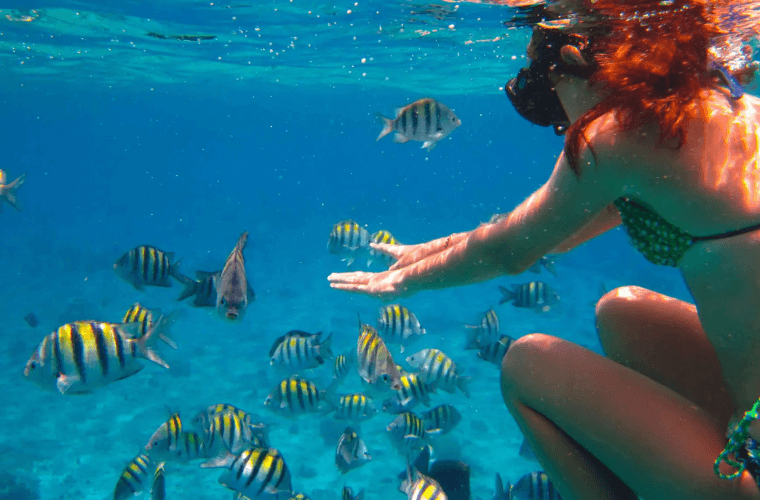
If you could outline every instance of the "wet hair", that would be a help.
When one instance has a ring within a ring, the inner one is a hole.
[[[586,10],[575,10],[576,27],[582,29],[586,24],[592,39],[591,49],[598,68],[590,78],[589,83],[604,89],[606,98],[584,114],[569,127],[565,144],[565,154],[576,175],[581,174],[579,159],[583,142],[588,143],[585,132],[592,122],[605,114],[613,113],[623,131],[629,131],[648,123],[655,123],[660,127],[660,142],[677,139],[679,148],[686,142],[686,128],[688,121],[699,115],[704,89],[717,85],[716,78],[707,71],[711,47],[719,37],[726,33],[718,25],[714,12],[716,4],[730,4],[729,0],[596,0],[593,4],[589,2],[573,2],[588,5]]]

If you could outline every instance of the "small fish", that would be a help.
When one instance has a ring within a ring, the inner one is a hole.
[[[291,492],[287,500],[310,500],[310,499],[307,495],[303,493],[298,492],[300,493]]]
[[[362,379],[379,391],[392,390],[397,390],[401,388],[400,376],[397,369],[396,364],[382,339],[374,328],[360,322],[361,333],[357,342],[357,370]]]
[[[534,471],[521,477],[516,484],[507,486],[508,498],[502,494],[501,498],[507,498],[510,500],[562,500],[561,495],[557,492],[548,476],[542,471]],[[500,478],[497,473],[497,497],[499,494]]]
[[[528,283],[517,285],[512,284],[512,291],[499,285],[499,288],[503,295],[502,299],[499,302],[500,305],[508,302],[517,307],[538,309],[546,311],[556,304],[560,301],[560,296],[548,285],[542,282],[533,281]]]
[[[139,338],[143,336],[147,333],[154,322],[154,318],[161,316],[159,311],[146,308],[138,303],[134,303],[126,312],[122,320],[122,324],[135,323],[140,324],[136,331],[136,338]],[[177,349],[177,345],[170,339],[162,334],[159,334],[159,338],[172,348]]]
[[[220,484],[251,499],[262,495],[267,499],[271,495],[290,494],[292,489],[290,472],[280,452],[273,448],[246,448],[238,456],[228,452],[211,463],[201,464],[203,468],[227,468],[219,479]]]
[[[338,383],[344,380],[355,361],[355,351],[349,351],[349,353],[338,355],[335,359],[333,370],[333,383]]]
[[[165,422],[154,432],[144,450],[149,452],[154,459],[166,453],[171,454],[177,450],[182,432],[182,422],[179,413],[173,413],[167,421]]]
[[[364,500],[364,490],[362,490],[354,496],[351,487],[344,486],[342,491],[341,500]]]
[[[232,414],[245,426],[249,428],[250,432],[250,436],[246,433],[251,444],[263,447],[268,447],[268,434],[269,430],[267,425],[260,422],[256,422],[253,416],[245,411],[230,404],[226,403],[221,403],[210,406],[196,416],[192,422],[193,426],[205,435],[214,431],[213,427],[218,415],[223,414]],[[219,424],[216,424],[216,428],[219,428]]]
[[[174,252],[165,252],[149,245],[141,245],[127,252],[117,260],[113,267],[118,276],[134,286],[138,290],[143,290],[144,286],[172,287],[171,276],[180,281],[184,278],[179,271],[179,262],[173,263]]]
[[[379,333],[387,343],[396,343],[401,344],[401,352],[404,353],[404,347],[426,333],[425,329],[421,328],[420,323],[415,315],[406,307],[399,304],[391,304],[380,308],[377,323],[377,328]]]
[[[328,240],[327,248],[331,254],[350,254],[346,259],[348,267],[355,261],[357,255],[366,252],[368,256],[370,236],[369,232],[355,221],[348,219],[336,223],[333,227]]]
[[[374,416],[377,412],[372,399],[363,394],[348,394],[340,397],[334,417],[341,420],[349,420],[358,423],[368,420]]]
[[[463,325],[469,329],[465,349],[479,349],[482,345],[486,345],[499,340],[499,336],[500,324],[498,316],[493,309],[488,309],[483,315],[479,325]]]
[[[427,435],[424,429],[424,422],[412,412],[407,412],[397,416],[387,427],[392,444],[400,453],[409,457],[416,457],[422,449],[427,439]]]
[[[538,274],[540,273],[542,268],[544,268],[548,271],[554,276],[557,276],[554,260],[547,256],[543,256],[532,266],[528,270],[531,272]]]
[[[335,458],[335,463],[339,470],[344,474],[351,470],[358,468],[372,460],[372,458],[365,443],[352,428],[347,427],[339,440],[336,451]]]
[[[470,481],[470,466],[466,463],[458,460],[448,459],[437,459],[434,455],[432,446],[426,445],[420,454],[414,462],[413,469],[418,471],[437,482],[443,490],[449,500],[471,500]],[[399,475],[399,479],[405,479],[407,475],[406,470]]]
[[[35,314],[31,312],[25,316],[23,318],[28,325],[33,328],[37,327],[38,325],[38,320]]]
[[[529,443],[525,437],[521,444],[518,452],[519,456],[525,459],[530,461],[539,462],[538,459]]]
[[[331,334],[320,344],[321,333],[313,334],[297,330],[292,330],[274,341],[269,352],[270,364],[291,369],[295,371],[314,368],[324,364],[325,359],[331,359],[333,355],[330,349],[331,343]]]
[[[412,467],[407,463],[407,478],[398,489],[407,494],[408,500],[449,500],[438,482],[415,469],[413,477]]]
[[[154,474],[154,478],[151,490],[151,500],[166,500],[165,485],[165,476],[164,467],[165,463],[161,461],[157,466],[156,470]]]
[[[377,117],[383,121],[383,128],[376,141],[395,131],[394,142],[405,143],[411,140],[423,142],[422,148],[426,148],[428,151],[432,150],[439,141],[447,136],[462,123],[452,110],[443,104],[431,98],[423,98],[397,110],[396,119],[390,119],[378,113]]]
[[[371,243],[382,243],[390,245],[401,245],[390,232],[383,230],[379,230],[371,235]],[[395,263],[395,259],[388,255],[379,251],[370,248],[369,253],[372,258],[376,258],[383,262],[388,267]]]
[[[167,455],[167,461],[170,460],[183,462],[200,459],[206,459],[211,456],[210,451],[204,445],[204,439],[195,432],[183,432],[180,436],[178,444],[175,450]]]
[[[267,442],[260,442],[249,425],[242,420],[237,413],[229,412],[220,412],[213,415],[204,434],[204,446],[209,456],[217,456],[224,453],[225,450],[233,454],[237,454],[246,448],[252,446],[259,447],[263,447]],[[212,461],[206,463],[212,463]]]
[[[7,184],[7,175],[4,170],[0,170],[0,214],[3,210],[3,202],[6,202],[18,211],[22,211],[17,199],[16,192],[20,186],[24,183],[27,174],[23,174],[13,181]]]
[[[401,387],[390,399],[386,400],[383,405],[383,410],[393,414],[399,414],[411,410],[420,402],[426,406],[430,406],[430,399],[429,394],[433,391],[433,387],[425,383],[419,378],[416,373],[402,375],[400,379]]]
[[[324,412],[334,409],[327,399],[325,391],[320,391],[311,381],[295,376],[283,380],[277,385],[267,397],[263,404],[272,410],[289,416],[307,413]]]
[[[62,394],[84,393],[111,383],[134,375],[144,368],[139,359],[147,359],[167,369],[170,367],[154,349],[155,339],[167,329],[170,322],[169,317],[161,316],[145,335],[138,339],[131,338],[136,332],[137,324],[118,324],[90,321],[81,321],[63,325],[42,340],[25,366],[24,376],[44,388],[55,388]]]
[[[431,434],[438,434],[442,435],[450,432],[461,422],[462,417],[459,411],[453,406],[448,404],[438,406],[428,411],[424,412],[420,415],[423,422],[426,433]]]
[[[193,307],[215,307],[217,300],[217,287],[222,270],[214,272],[196,271],[196,280],[183,276],[180,280],[181,284],[186,287],[176,300],[181,301],[189,297],[194,296]],[[256,300],[256,296],[254,291],[249,282],[247,282],[248,298],[248,302],[252,302]]]
[[[466,397],[470,397],[468,386],[471,378],[459,375],[457,365],[444,353],[437,349],[425,349],[406,358],[407,362],[412,366],[420,371],[419,375],[422,381],[435,387],[440,388],[446,392],[450,393],[454,393],[456,388],[460,389]]]
[[[235,247],[227,259],[224,267],[218,280],[216,308],[219,313],[230,320],[242,319],[248,304],[248,282],[246,274],[243,252],[246,245],[249,232],[242,233]]]
[[[504,357],[506,354],[509,348],[516,340],[503,334],[498,341],[481,347],[478,352],[478,357],[495,365],[500,368]]]
[[[129,462],[122,472],[116,485],[113,496],[113,500],[126,500],[143,492],[146,489],[148,477],[154,472],[156,466],[147,454],[141,453]]]

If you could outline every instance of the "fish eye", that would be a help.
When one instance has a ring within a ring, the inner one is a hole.
[[[29,365],[29,369],[32,370],[36,369],[37,365],[38,364],[34,361],[32,361]]]
[[[388,374],[383,374],[382,377],[383,381],[388,381]]]

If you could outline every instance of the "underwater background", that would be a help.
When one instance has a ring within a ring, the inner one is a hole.
[[[529,30],[503,27],[511,12],[503,7],[477,4],[282,0],[232,4],[188,1],[55,2],[0,10],[1,107],[0,148],[8,180],[28,174],[18,193],[21,213],[6,205],[2,214],[0,391],[6,404],[0,414],[0,499],[109,499],[121,472],[173,410],[189,418],[214,403],[233,403],[272,424],[270,442],[282,452],[293,476],[293,487],[316,500],[338,499],[343,485],[365,490],[365,499],[404,498],[396,489],[406,461],[390,447],[385,429],[395,416],[381,413],[359,427],[374,459],[343,476],[333,464],[336,438],[319,414],[287,419],[266,411],[262,402],[280,378],[272,371],[266,354],[275,339],[293,329],[333,334],[333,351],[338,354],[356,347],[357,315],[374,326],[380,300],[331,290],[326,275],[345,270],[347,264],[325,250],[332,224],[352,218],[372,232],[386,228],[402,243],[416,243],[474,228],[495,213],[509,211],[546,181],[562,148],[562,139],[519,118],[504,95],[503,85],[523,64]],[[467,324],[476,324],[491,306],[500,315],[501,333],[516,338],[536,331],[556,335],[601,352],[594,329],[594,307],[602,286],[637,285],[690,301],[676,269],[652,266],[636,253],[618,228],[556,259],[557,276],[527,273],[461,288],[424,292],[403,301],[429,333],[397,361],[421,348],[436,347],[446,351],[472,380],[469,400],[461,392],[433,394],[433,405],[452,403],[464,420],[434,446],[438,456],[466,461],[472,468],[472,497],[487,500],[493,495],[495,472],[510,482],[541,466],[517,455],[523,437],[501,400],[498,369],[464,348]],[[166,312],[181,311],[170,335],[180,348],[158,347],[172,368],[165,370],[149,362],[139,374],[84,395],[62,395],[39,388],[21,375],[26,361],[43,337],[68,321],[92,319],[117,323],[134,301]],[[175,300],[183,287],[135,289],[115,274],[112,265],[127,250],[146,243],[176,254],[184,274],[220,269],[241,232],[251,231],[245,253],[248,278],[258,295],[241,322],[226,322],[213,311]],[[389,138],[374,142],[382,127],[374,113],[394,117],[394,109],[423,97],[433,97],[453,109],[463,124],[428,153],[418,142],[397,145]],[[199,469],[195,463],[166,464],[167,499],[230,499],[230,492],[218,484],[219,470]],[[561,302],[546,313],[497,303],[501,296],[497,287],[542,280],[561,294]],[[330,381],[330,361],[306,375],[316,381]],[[340,391],[362,390],[354,374]],[[23,318],[30,312],[40,320],[34,329]],[[209,40],[180,39],[205,34]]]

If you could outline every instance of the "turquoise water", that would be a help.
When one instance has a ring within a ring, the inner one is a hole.
[[[324,249],[332,224],[351,217],[372,231],[388,229],[403,243],[416,243],[471,228],[515,206],[546,180],[562,147],[561,139],[518,118],[500,89],[522,64],[529,32],[504,28],[509,12],[496,6],[442,3],[436,6],[399,2],[310,2],[295,0],[231,5],[226,2],[64,2],[0,11],[0,62],[2,69],[1,165],[11,179],[28,174],[18,193],[23,212],[4,206],[0,274],[3,349],[0,386],[6,405],[1,413],[0,498],[101,500],[110,497],[120,473],[172,410],[188,421],[205,406],[228,401],[272,423],[271,441],[282,453],[293,475],[293,487],[317,500],[338,498],[343,484],[366,491],[366,499],[402,498],[396,477],[406,464],[390,445],[385,428],[395,417],[381,413],[359,427],[374,460],[342,477],[332,462],[336,443],[321,436],[319,415],[287,419],[267,412],[262,402],[278,380],[266,355],[274,339],[292,329],[333,332],[335,353],[352,349],[357,337],[356,314],[373,324],[380,301],[330,290],[325,277],[346,265]],[[594,330],[593,306],[603,286],[637,285],[689,300],[677,270],[653,267],[631,249],[617,229],[557,259],[558,276],[527,274],[461,288],[422,293],[402,302],[418,316],[428,335],[397,360],[422,348],[441,347],[472,379],[472,399],[439,391],[432,404],[452,403],[465,417],[456,429],[434,444],[440,457],[462,459],[471,465],[473,498],[490,499],[496,471],[511,482],[540,466],[517,456],[522,437],[500,398],[497,369],[464,349],[465,328],[490,307],[496,307],[504,333],[516,338],[533,332],[550,333],[600,351]],[[168,371],[150,363],[139,374],[80,397],[43,391],[21,375],[27,359],[44,336],[66,322],[88,319],[117,322],[133,302],[180,314],[171,334],[180,349],[159,348],[171,366]],[[175,301],[182,287],[135,289],[115,275],[111,264],[128,249],[147,243],[178,255],[184,273],[219,270],[243,230],[251,231],[246,255],[248,275],[258,296],[241,323],[229,323],[211,311]],[[429,153],[413,143],[374,142],[381,127],[374,112],[393,116],[394,108],[429,95],[454,109],[463,124]],[[167,499],[229,499],[230,493],[216,482],[221,472],[171,462],[167,466]],[[560,292],[562,302],[546,314],[502,305],[497,285],[543,280]],[[146,36],[147,32],[169,35],[211,35],[217,39],[197,42]],[[323,385],[332,376],[330,363],[306,375]],[[362,389],[353,372],[340,392]],[[31,496],[7,493],[14,482],[28,487]],[[40,324],[32,329],[22,318],[34,311]]]

